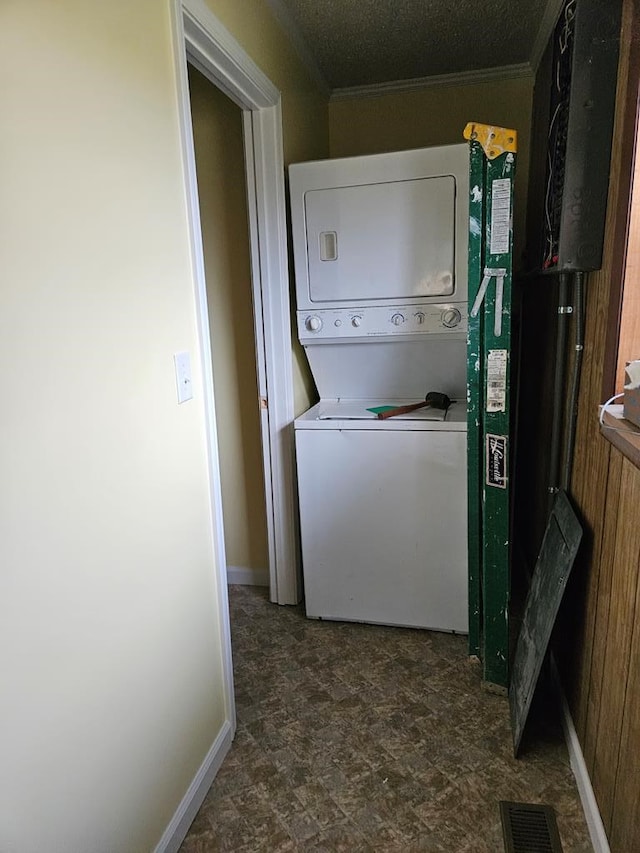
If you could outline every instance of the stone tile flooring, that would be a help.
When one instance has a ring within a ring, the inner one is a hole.
[[[414,630],[306,620],[303,609],[271,605],[262,588],[230,587],[230,600],[238,727],[235,741],[183,844],[180,853],[307,851],[337,853],[445,851],[449,853],[499,853],[504,850],[497,802],[502,799],[553,804],[565,853],[585,853],[592,849],[558,722],[544,724],[528,737],[523,759],[513,760],[507,700],[481,690],[478,665],[467,660],[465,637]]]

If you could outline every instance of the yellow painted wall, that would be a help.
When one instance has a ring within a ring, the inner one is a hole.
[[[223,24],[243,46],[257,64],[282,93],[282,100],[285,164],[329,157],[328,97],[320,91],[263,0],[205,0]],[[306,410],[315,399],[315,390],[305,356],[294,331],[292,335],[293,347],[294,401],[296,415]],[[290,259],[291,277],[294,265]],[[292,292],[292,307],[296,304]]]
[[[226,555],[229,566],[268,570],[266,518],[256,371],[250,262],[241,110],[196,70],[189,67],[189,80],[210,323],[223,506]]]
[[[226,717],[220,624],[225,592],[217,587],[212,538],[197,323],[181,154],[169,0],[111,0],[107,2],[32,0],[0,4],[0,112],[2,116],[0,220],[2,278],[0,285],[0,663],[2,698],[0,705],[0,850],[24,853],[128,853],[153,850],[222,727]],[[326,142],[326,109],[321,98],[302,98],[310,84],[298,81],[294,63],[260,3],[229,3],[241,39],[267,73],[279,68],[288,156],[318,155]],[[172,355],[181,349],[191,352],[195,399],[178,407]]]
[[[524,242],[533,84],[533,77],[461,85],[429,86],[411,92],[386,94],[373,97],[331,101],[329,109],[330,133],[330,151],[333,158],[463,142],[462,132],[467,122],[473,121],[515,128],[520,136],[515,187],[514,218],[515,262],[519,261]]]
[[[327,94],[320,92],[264,0],[206,0],[207,4],[223,24],[240,43],[256,63],[283,94],[284,155],[286,164],[311,159],[318,159],[328,156],[328,121]]]
[[[3,396],[0,450],[0,665],[2,689],[0,708],[0,850],[24,853],[152,850],[225,721],[218,589],[212,550],[203,407],[168,5],[149,0],[90,3],[73,0],[2,4],[0,15],[0,110],[3,117],[1,231],[3,237],[0,300],[0,382]],[[172,357],[178,350],[189,350],[194,368],[195,399],[178,407]]]

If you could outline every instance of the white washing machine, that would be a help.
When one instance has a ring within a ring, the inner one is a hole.
[[[306,611],[309,617],[357,621],[462,632],[468,630],[467,597],[466,338],[467,306],[468,151],[464,145],[295,165],[290,170],[298,330],[321,398],[319,403],[295,420],[295,433]],[[444,392],[454,401],[446,412],[425,408],[381,421],[370,408],[421,401],[429,391]]]
[[[468,631],[467,596],[466,408],[462,402],[451,405],[446,420],[429,420],[426,415],[376,421],[366,407],[379,405],[381,400],[332,404],[324,400],[295,421],[306,608],[308,617],[359,621],[464,632]],[[349,412],[342,417],[341,405]],[[353,416],[359,407],[362,415]]]

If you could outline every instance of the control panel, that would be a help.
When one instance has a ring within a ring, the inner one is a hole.
[[[400,305],[392,307],[380,307],[324,309],[297,312],[298,338],[305,343],[311,343],[314,339],[320,341],[332,339],[351,339],[390,336],[411,336],[427,334],[467,334],[467,305],[462,303],[446,303],[423,305]]]

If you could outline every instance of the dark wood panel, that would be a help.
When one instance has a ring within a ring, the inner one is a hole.
[[[623,457],[617,450],[611,450],[607,487],[606,511],[600,557],[599,581],[594,625],[585,732],[582,748],[590,775],[593,771],[602,700],[602,688],[610,611],[611,587],[616,543],[618,508],[620,500],[620,486]]]
[[[640,766],[638,758],[640,754],[640,617],[640,584],[638,578],[640,571],[640,548],[635,549],[635,567],[629,566],[631,573],[635,572],[636,582],[635,616],[624,707],[619,759],[615,790],[610,842],[613,853],[623,853],[640,850]],[[620,515],[626,517],[626,529],[638,528],[638,503],[633,504],[625,497],[620,508]],[[633,493],[640,495],[640,471],[634,468],[629,475],[633,482]],[[634,553],[629,553],[630,564],[634,563]],[[628,469],[632,465],[625,460]]]
[[[636,597],[638,581],[637,568],[640,549],[640,527],[637,514],[640,503],[640,477],[634,465],[625,459],[622,465],[620,484],[621,494],[616,523],[616,543],[613,559],[609,625],[605,655],[602,685],[602,700],[593,769],[592,782],[605,828],[609,834],[611,830],[615,788],[621,740],[627,681],[629,675],[631,646],[634,628]]]
[[[606,227],[602,269],[586,278],[586,325],[582,380],[580,390],[571,496],[584,525],[585,536],[564,599],[554,643],[572,713],[610,841],[616,853],[640,851],[640,595],[638,588],[640,471],[600,434],[596,408],[607,397],[612,374],[611,342],[618,332],[612,325],[619,299],[619,283],[628,207],[630,152],[628,141],[634,130],[635,87],[640,73],[640,0],[624,0],[622,33]],[[534,517],[517,511],[519,542],[530,558],[546,516],[545,420],[540,416],[548,401],[548,379],[531,382],[531,400],[525,399],[531,370],[522,383],[527,442],[539,446],[518,466],[526,488],[515,497],[531,491],[536,497],[526,502]],[[532,322],[536,327],[522,343],[533,347],[522,363],[539,356],[543,362],[537,369],[541,378],[553,364],[553,352],[547,341],[553,338],[554,318],[538,309],[532,312],[525,302],[523,309],[523,327]],[[530,286],[529,299],[536,301],[544,295]],[[543,77],[535,98],[544,95]],[[542,143],[534,134],[534,154]]]
[[[604,521],[610,445],[599,433],[597,412],[600,396],[606,313],[602,308],[608,297],[608,279],[604,270],[589,276],[587,282],[587,318],[585,334],[585,353],[579,403],[572,491],[585,527],[585,539],[568,592],[564,613],[565,629],[570,638],[564,659],[563,674],[574,721],[580,740],[584,742],[586,723],[595,618],[598,597],[600,553]],[[605,240],[605,263],[610,251],[610,244]]]
[[[585,350],[580,396],[572,490],[586,526],[585,544],[567,597],[572,611],[567,615],[567,624],[573,640],[563,672],[574,721],[581,743],[585,744],[591,677],[595,626],[600,584],[600,554],[604,527],[605,499],[609,460],[609,443],[600,436],[596,413],[602,398],[603,369],[605,362],[612,276],[612,269],[616,266],[618,246],[617,235],[619,196],[623,190],[621,145],[614,145],[612,151],[602,270],[587,277],[587,318],[585,334]],[[613,136],[614,140],[622,138],[627,123],[626,108],[627,78],[634,7],[634,0],[624,0],[623,21]]]

